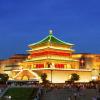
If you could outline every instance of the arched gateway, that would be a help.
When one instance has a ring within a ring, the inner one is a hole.
[[[33,80],[34,79],[39,80],[39,77],[37,73],[30,70],[22,69],[24,70],[22,70],[18,72],[14,71],[13,74],[15,72],[16,73],[14,77],[11,77],[15,80]]]

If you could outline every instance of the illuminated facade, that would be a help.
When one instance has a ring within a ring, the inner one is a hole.
[[[80,69],[90,69],[91,71],[91,79],[94,80],[100,80],[100,54],[94,54],[86,53],[82,53],[80,54],[73,54],[72,57],[77,60],[79,61],[79,65]]]
[[[63,83],[70,78],[70,76],[72,73],[76,73],[81,76],[79,81],[83,82],[87,82],[91,80],[92,79],[97,79],[99,75],[100,67],[100,61],[96,61],[100,58],[100,55],[86,54],[74,54],[75,50],[73,50],[73,47],[74,45],[70,43],[64,42],[60,40],[54,36],[53,35],[51,30],[49,34],[49,35],[42,40],[36,43],[30,44],[29,46],[30,50],[26,51],[28,52],[27,58],[25,55],[25,59],[21,59],[23,60],[17,62],[17,66],[12,69],[10,69],[7,73],[9,74],[10,78],[10,79],[19,80],[29,80],[36,79],[40,81],[40,75],[43,73],[47,73],[48,79],[50,81],[54,83]],[[97,60],[96,58],[97,56]]]
[[[9,76],[11,80],[12,77],[12,70],[14,70],[20,67],[18,63],[22,62],[27,58],[28,54],[16,54],[14,55],[9,58],[4,60],[0,60],[0,73],[7,73]]]

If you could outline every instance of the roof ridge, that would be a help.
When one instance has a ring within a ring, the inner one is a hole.
[[[61,40],[54,36],[51,37],[53,37],[59,41],[66,44],[73,45],[75,44],[68,43]]]
[[[28,45],[30,46],[42,43],[42,42],[45,43],[43,42],[49,43],[47,42],[51,43],[55,42],[56,44],[58,41],[58,44],[62,44],[69,45],[73,46],[75,44],[68,43],[63,41],[59,39],[54,36],[53,35],[51,30],[48,36],[47,36],[43,39],[35,43]]]
[[[46,36],[45,38],[35,43],[30,44],[29,46],[31,46],[39,43],[43,41],[49,37],[50,36]]]

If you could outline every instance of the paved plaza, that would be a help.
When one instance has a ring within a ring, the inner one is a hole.
[[[74,96],[76,92],[70,89],[54,89],[45,93],[43,94],[45,95],[43,95],[41,100],[70,100],[70,99],[67,98],[71,97],[71,100],[74,100],[75,100],[75,96]],[[98,95],[99,95],[95,89],[85,89],[87,90],[83,90],[78,94],[77,92],[77,95],[76,100],[88,100],[92,100],[92,98],[97,96]]]

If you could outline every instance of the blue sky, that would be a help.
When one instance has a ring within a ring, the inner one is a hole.
[[[30,49],[27,46],[32,43],[36,42],[48,35],[48,30],[51,29],[54,31],[54,35],[60,39],[65,41],[68,42],[75,44],[74,48],[76,51],[76,53],[84,52],[85,53],[100,53],[100,0],[0,0],[0,57],[1,59],[10,57],[11,55],[19,53],[26,53],[26,50]]]

